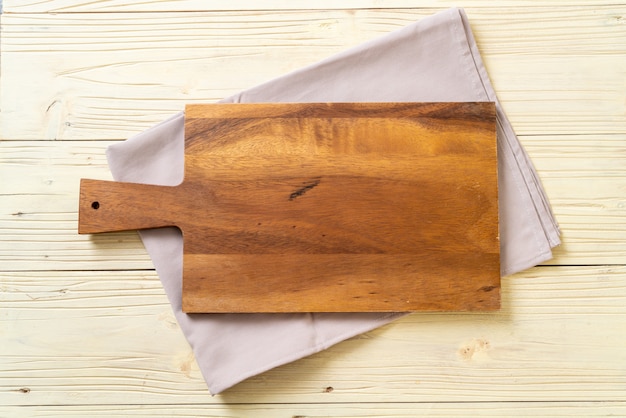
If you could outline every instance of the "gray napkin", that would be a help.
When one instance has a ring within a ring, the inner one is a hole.
[[[280,102],[497,101],[463,10],[450,9],[317,63],[228,98],[222,102]],[[182,238],[176,228],[141,230],[140,235],[166,291],[181,328],[193,348],[198,364],[212,394],[216,394],[249,377],[327,348],[334,344],[387,323],[404,314],[355,313],[287,314],[183,314],[181,308],[182,258]],[[552,258],[551,248],[559,244],[559,230],[535,171],[501,108],[497,103],[497,121],[501,256],[502,275],[509,275]],[[106,154],[115,180],[175,186],[182,181],[184,158],[184,115],[180,113],[138,135],[109,147]]]

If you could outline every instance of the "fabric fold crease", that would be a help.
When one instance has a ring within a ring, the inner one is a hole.
[[[449,9],[386,35],[225,99],[225,103],[276,102],[376,102],[497,101],[464,12],[459,9]],[[406,314],[350,313],[291,314],[184,314],[181,309],[182,285],[182,237],[176,228],[140,231],[140,235],[161,280],[181,329],[189,342],[211,393],[216,394],[252,376],[327,348],[346,339],[379,327]],[[511,274],[552,258],[550,248],[559,243],[559,233],[546,196],[528,156],[524,151],[498,102],[498,152],[501,253],[502,275]],[[179,113],[126,141],[109,146],[106,154],[115,180],[176,186],[182,181],[184,157],[184,115]]]

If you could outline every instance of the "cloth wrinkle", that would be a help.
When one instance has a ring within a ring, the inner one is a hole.
[[[459,59],[460,63],[459,68],[463,68],[473,85],[477,100],[475,101],[485,100],[489,100],[483,85],[481,89],[481,81],[479,75],[477,74],[475,61],[473,59],[469,45],[465,29],[463,27],[463,22],[457,8],[452,10],[456,13],[451,13],[450,17],[451,23],[450,27],[451,35],[456,41],[459,51]]]
[[[476,45],[467,17],[462,9],[451,8],[282,76],[223,99],[220,103],[379,101],[496,101],[497,114],[498,180],[500,185],[501,273],[507,275],[548,260],[552,256],[551,247],[558,244],[558,226],[534,168],[499,104]],[[219,314],[186,314],[182,312],[182,238],[179,231],[168,228],[140,231],[140,236],[152,260],[181,329],[189,343],[211,394],[217,394],[249,377],[328,348],[343,340],[377,328],[407,314],[403,312],[385,313]],[[115,180],[176,186],[184,176],[184,113],[179,112],[153,127],[107,149],[107,158]]]

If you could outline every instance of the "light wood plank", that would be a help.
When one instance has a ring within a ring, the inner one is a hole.
[[[152,265],[135,232],[82,236],[77,234],[77,220],[79,185],[79,178],[110,179],[104,156],[105,147],[111,142],[67,141],[11,141],[0,143],[0,178],[21,179],[14,182],[3,182],[0,203],[0,261],[4,270],[151,269]],[[622,264],[626,257],[626,200],[620,190],[626,190],[626,168],[622,156],[626,150],[626,136],[622,135],[529,136],[521,138],[536,165],[563,232],[563,245],[555,250],[555,258],[550,264]]]
[[[626,259],[626,245],[623,237],[626,232],[626,222],[620,219],[626,212],[626,198],[622,191],[626,189],[626,174],[621,143],[626,139],[621,135],[574,135],[554,136],[538,135],[522,137],[522,141],[538,171],[562,231],[562,244],[553,251],[554,259],[546,263],[551,265],[600,263],[623,264]]]
[[[373,417],[398,418],[423,416],[434,417],[444,417],[473,418],[478,416],[485,417],[595,417],[622,416],[626,415],[626,402],[558,402],[446,403],[386,403],[369,403],[347,404],[346,403],[285,405],[247,404],[202,405],[132,405],[114,406],[104,405],[56,406],[16,406],[0,407],[0,416],[31,418],[56,417],[159,417],[176,418],[203,417],[310,418],[332,417],[341,418]]]
[[[540,173],[563,229],[564,240],[552,264],[614,263],[622,267],[539,267],[504,280],[504,311],[493,315],[414,315],[310,357],[246,381],[220,396],[209,397],[188,345],[177,326],[156,275],[152,271],[64,272],[50,270],[151,269],[151,264],[135,234],[113,234],[80,242],[75,232],[78,177],[111,178],[104,161],[104,142],[51,142],[45,147],[22,141],[0,143],[0,295],[0,416],[289,416],[626,416],[626,339],[625,201],[626,179],[624,168],[626,72],[626,4],[606,1],[506,0],[495,4],[488,0],[430,0],[417,4],[411,0],[327,0],[219,1],[185,0],[149,2],[134,0],[5,0],[1,19],[0,140],[79,139],[123,139],[161,120],[190,102],[213,101],[307,64],[451,6],[466,7],[495,88]]]
[[[152,125],[191,102],[211,102],[306,65],[432,14],[432,9],[390,10],[368,10],[302,10],[283,12],[150,13],[31,15],[13,14],[3,15],[1,101],[0,138],[7,139],[122,139]],[[503,13],[501,8],[479,8],[469,16],[496,89],[517,131],[521,134],[626,132],[626,120],[623,116],[624,79],[626,75],[626,25],[622,24],[623,6],[519,8]]]
[[[42,149],[40,141],[27,142],[0,142],[0,179],[17,179],[17,181],[2,181],[0,205],[0,264],[2,270],[32,270],[152,269],[152,264],[136,232],[127,232],[88,236],[78,235],[78,207],[79,185],[81,177],[105,179],[113,179],[106,165],[105,148],[110,142],[54,142]]]
[[[64,13],[87,12],[134,12],[193,11],[256,10],[264,11],[269,9],[282,10],[306,10],[313,8],[330,10],[335,9],[388,8],[416,8],[416,2],[411,0],[319,0],[312,4],[309,0],[274,0],[270,2],[261,2],[253,0],[230,0],[226,2],[208,2],[201,0],[162,0],[158,2],[147,2],[140,0],[97,0],[93,1],[75,0],[5,0],[4,13]],[[423,8],[462,7],[480,8],[493,6],[493,2],[489,0],[465,0],[459,1],[437,0],[420,1],[418,6]],[[500,8],[526,6],[533,6],[528,0],[504,0],[497,3]],[[563,8],[562,0],[543,0],[539,5],[543,7],[550,6],[557,8]],[[569,0],[566,5],[588,5],[590,0]],[[614,4],[614,2],[595,0],[597,6]]]
[[[414,314],[312,356],[254,377],[215,397],[210,397],[187,345],[177,327],[156,276],[150,272],[38,272],[4,273],[0,275],[0,328],[4,337],[0,350],[0,405],[70,405],[283,403],[407,402],[582,401],[626,401],[626,334],[622,332],[626,323],[626,267],[539,267],[503,280],[503,311],[489,314]]]

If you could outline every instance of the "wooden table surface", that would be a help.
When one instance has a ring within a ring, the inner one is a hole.
[[[465,416],[626,416],[626,3],[622,1],[438,0],[234,1],[44,0],[5,0],[1,17],[0,176],[0,417],[220,416],[281,417],[340,416],[360,417]],[[450,6],[465,7],[493,84],[522,142],[537,167],[563,231],[563,244],[549,263],[503,279],[503,310],[493,314],[414,314],[314,355],[249,379],[218,396],[210,397],[187,343],[175,321],[159,281],[136,233],[119,233],[93,237],[76,234],[79,177],[110,179],[103,152],[107,145],[126,138],[183,109],[185,103],[214,101],[413,22]]]

